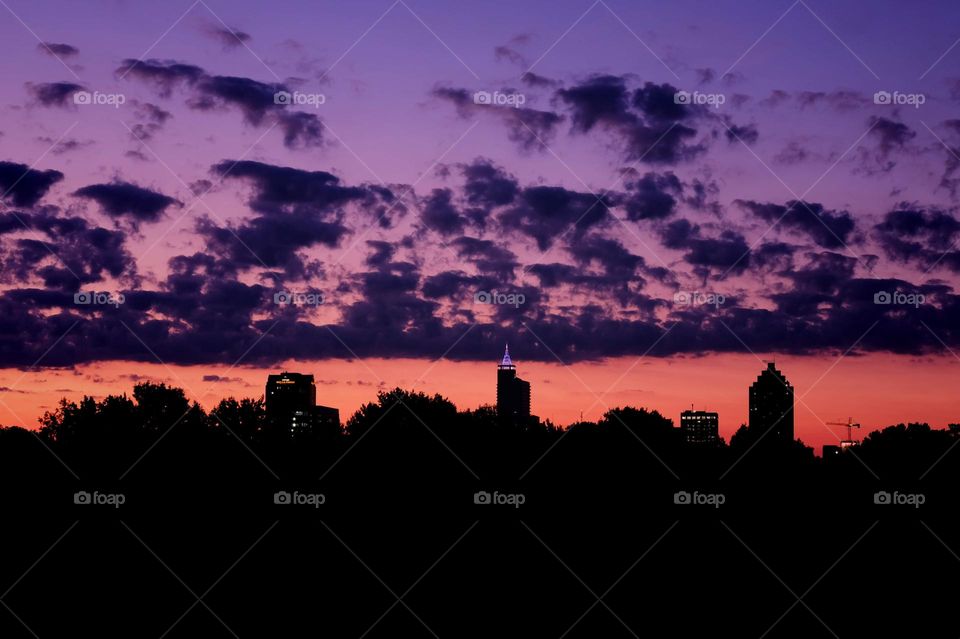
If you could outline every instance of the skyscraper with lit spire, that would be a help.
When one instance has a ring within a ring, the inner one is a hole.
[[[530,383],[518,377],[516,367],[511,358],[507,344],[502,360],[498,366],[497,379],[497,413],[501,419],[517,423],[527,423],[530,419],[530,400],[531,394]]]

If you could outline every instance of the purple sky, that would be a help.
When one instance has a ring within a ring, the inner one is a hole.
[[[637,358],[743,353],[821,356],[824,368],[848,351],[884,362],[885,371],[956,366],[959,256],[957,211],[960,79],[960,12],[951,3],[829,2],[522,3],[509,2],[167,3],[11,1],[0,12],[0,166],[3,336],[0,340],[1,383],[20,383],[25,365],[74,367],[88,388],[91,363],[142,361],[270,369],[294,358],[396,357],[491,362],[508,339],[522,362],[612,361],[621,370]],[[74,293],[92,290],[125,296],[120,307],[75,304]],[[275,304],[280,291],[324,296],[320,306]],[[477,303],[477,293],[494,290],[524,298],[514,306]],[[475,104],[475,91],[498,92],[523,106]],[[277,105],[271,97],[282,90],[323,104]],[[75,104],[75,94],[84,92],[119,104]],[[891,304],[875,304],[879,292],[900,293]],[[677,104],[678,91],[705,104]],[[876,104],[877,91],[903,104]],[[720,377],[724,359],[709,358]]]

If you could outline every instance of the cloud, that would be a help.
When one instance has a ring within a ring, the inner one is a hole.
[[[870,135],[878,141],[880,151],[883,157],[888,157],[894,150],[901,150],[916,136],[916,132],[904,123],[895,121],[882,117],[872,116],[869,121],[871,128]]]
[[[136,263],[125,247],[125,235],[121,232],[93,226],[83,218],[61,216],[56,207],[46,207],[36,212],[8,213],[0,216],[0,235],[26,229],[33,232],[28,237],[4,241],[2,256],[2,276],[4,282],[28,283],[38,277],[49,290],[75,292],[80,286],[101,281],[106,277],[135,279]]]
[[[467,221],[463,215],[459,212],[452,202],[453,194],[450,189],[433,189],[430,195],[424,200],[421,213],[421,219],[426,227],[439,233],[445,237],[453,234],[462,235]]]
[[[52,82],[50,83],[38,83],[40,84],[27,83],[27,89],[37,103],[45,107],[49,107],[70,108],[74,107],[73,97],[76,92],[85,90],[84,86],[70,82]]]
[[[61,172],[54,170],[39,171],[19,163],[4,161],[0,161],[0,193],[4,194],[1,198],[19,207],[32,207],[42,199],[53,185],[61,181],[64,177]]]
[[[460,117],[469,119],[477,115],[488,115],[496,118],[507,127],[508,139],[518,145],[522,151],[544,150],[544,145],[550,142],[564,117],[556,113],[524,107],[476,103],[472,93],[463,88],[437,88],[432,92],[433,96],[454,104]]]
[[[75,56],[79,55],[79,49],[69,44],[61,43],[44,42],[38,44],[37,48],[40,52],[54,57],[65,58],[75,57]]]
[[[737,232],[729,229],[724,230],[715,238],[702,236],[701,227],[684,218],[680,218],[671,222],[660,229],[661,240],[666,248],[686,251],[682,259],[694,267],[694,272],[704,280],[714,271],[720,271],[721,277],[729,273],[737,274],[743,272],[750,264],[750,248],[743,236]]]
[[[212,75],[208,74],[200,67],[171,61],[155,60],[140,61],[128,59],[123,62],[116,72],[123,77],[132,77],[153,85],[162,97],[169,97],[175,88],[182,87],[192,92],[186,103],[189,108],[200,111],[235,108],[242,114],[244,122],[254,127],[275,126],[282,132],[285,146],[292,149],[318,147],[325,145],[322,121],[317,114],[293,110],[289,104],[277,96],[292,93],[291,88],[284,83],[265,83],[245,77]]]
[[[154,104],[146,102],[133,101],[134,111],[135,116],[139,121],[134,124],[131,128],[131,137],[137,141],[144,142],[148,141],[161,131],[168,121],[173,117],[170,112]]]
[[[89,185],[75,191],[73,195],[93,200],[98,203],[106,214],[114,218],[129,219],[135,227],[141,223],[150,223],[158,221],[167,208],[173,205],[182,206],[182,202],[158,192],[127,182],[117,181],[112,183]]]
[[[80,140],[73,138],[65,138],[58,141],[46,136],[36,137],[36,141],[47,146],[54,155],[60,155],[74,151],[80,150],[90,147],[96,143],[92,140]]]
[[[515,276],[515,270],[520,266],[515,253],[492,241],[463,236],[453,240],[450,244],[456,251],[458,256],[475,265],[479,272],[488,275],[495,276],[501,283],[512,281]]]
[[[874,235],[886,255],[893,260],[905,263],[915,262],[921,264],[925,269],[946,268],[954,272],[960,272],[960,252],[956,247],[956,240],[960,238],[960,223],[953,214],[936,208],[924,209],[903,202],[896,209],[887,213],[882,221],[875,226]]]
[[[671,172],[662,173],[648,172],[641,176],[634,179],[629,179],[625,182],[626,194],[616,203],[624,209],[629,220],[634,221],[653,219],[661,219],[671,216],[676,212],[677,198],[683,191],[683,186],[678,177]]]
[[[574,237],[580,237],[590,228],[602,226],[610,220],[609,210],[613,203],[608,197],[597,197],[592,194],[573,191],[557,186],[531,186],[523,189],[514,205],[505,209],[497,215],[497,220],[503,229],[519,232],[536,240],[538,247],[543,251],[547,250],[558,236],[571,232]]]
[[[624,77],[600,74],[572,87],[557,90],[555,97],[572,111],[572,131],[585,134],[597,129],[605,130],[616,137],[628,161],[645,161],[651,164],[671,164],[689,160],[705,152],[706,146],[701,142],[692,142],[698,133],[690,124],[705,113],[701,107],[678,103],[675,99],[678,89],[668,84],[647,83],[635,90],[631,96]]]
[[[831,211],[824,208],[822,204],[805,202],[792,200],[783,205],[744,200],[736,200],[735,203],[764,221],[806,236],[813,240],[819,247],[835,249],[846,246],[855,227],[855,223],[851,215],[846,211]]]
[[[204,33],[219,43],[226,50],[242,47],[252,40],[252,36],[248,33],[242,31],[231,27],[227,27],[221,24],[208,24],[203,28]]]
[[[240,223],[220,225],[206,218],[199,223],[197,229],[206,239],[214,251],[229,263],[241,269],[260,267],[280,269],[286,278],[301,279],[317,272],[318,266],[306,263],[298,251],[316,245],[335,247],[350,230],[345,223],[347,206],[351,205],[374,216],[385,203],[393,202],[393,191],[380,187],[344,186],[336,176],[322,171],[310,171],[246,160],[237,162],[225,161],[211,167],[213,173],[227,179],[244,181],[254,187],[248,203],[255,216]]]

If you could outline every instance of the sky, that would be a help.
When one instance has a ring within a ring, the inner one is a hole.
[[[858,421],[866,431],[903,421],[956,422],[960,339],[958,187],[960,183],[960,12],[948,2],[874,2],[867,13],[858,2],[507,2],[459,3],[419,0],[335,2],[5,2],[0,30],[0,424],[31,426],[60,400],[127,392],[141,379],[175,384],[208,408],[225,396],[260,397],[268,373],[289,370],[316,374],[319,401],[349,414],[379,390],[400,386],[446,395],[463,409],[495,402],[495,366],[508,342],[521,376],[533,383],[533,412],[562,426],[621,405],[644,406],[673,418],[690,406],[719,411],[723,437],[746,421],[748,386],[772,359],[797,389],[796,436],[817,448],[846,434],[832,422]]]

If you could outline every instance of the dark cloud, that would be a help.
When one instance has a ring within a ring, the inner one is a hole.
[[[512,204],[520,190],[516,179],[509,175],[502,169],[494,165],[490,160],[478,159],[473,162],[460,167],[465,178],[464,193],[469,204],[486,208],[491,208]]]
[[[536,74],[532,72],[525,72],[521,77],[521,81],[528,86],[535,88],[551,88],[561,85],[559,81]]]
[[[831,211],[824,208],[822,204],[797,201],[789,201],[784,205],[743,200],[737,200],[735,203],[759,218],[770,224],[774,224],[809,237],[820,247],[833,249],[846,246],[855,228],[855,223],[851,215],[845,211]]]
[[[630,95],[624,77],[603,75],[593,77],[578,85],[556,91],[557,99],[572,110],[573,132],[588,133],[598,128],[615,135],[623,146],[626,159],[634,161],[643,160],[649,163],[675,163],[693,158],[707,150],[703,143],[692,143],[698,131],[690,126],[691,121],[703,114],[702,108],[678,103],[675,99],[678,90],[668,84],[646,83]]]
[[[520,66],[527,66],[528,64],[524,56],[513,48],[503,45],[499,45],[494,48],[494,58],[498,61],[505,61]]]
[[[285,146],[289,148],[304,148],[321,146],[325,143],[322,121],[316,114],[292,110],[291,106],[277,96],[292,93],[290,86],[280,83],[264,83],[246,77],[209,75],[201,67],[169,61],[153,60],[125,60],[117,71],[123,78],[127,76],[143,80],[155,86],[161,96],[169,97],[175,87],[187,87],[192,93],[186,104],[192,109],[203,111],[232,108],[239,110],[247,124],[257,127],[268,125],[277,126],[282,131]]]
[[[801,164],[811,157],[811,151],[806,148],[796,141],[791,141],[773,157],[774,160],[777,164],[790,166],[791,165]]]
[[[605,197],[597,197],[591,194],[573,191],[557,186],[535,186],[524,188],[514,205],[498,214],[497,220],[504,229],[516,231],[535,239],[540,250],[546,250],[559,235],[572,233],[574,237],[580,237],[591,228],[605,225],[609,220],[609,210],[612,205],[611,200]]]
[[[683,192],[683,186],[678,177],[671,172],[661,173],[648,172],[642,176],[626,180],[625,185],[627,193],[617,202],[625,211],[628,219],[634,221],[649,219],[663,219],[676,213],[677,199]]]
[[[645,262],[642,257],[633,254],[628,250],[617,240],[606,238],[596,235],[590,235],[572,243],[567,248],[577,264],[585,266],[595,263],[600,265],[611,283],[625,284],[633,280],[639,268],[643,267]]]
[[[44,42],[38,44],[37,48],[40,52],[54,57],[67,58],[77,56],[79,53],[79,49],[69,44],[61,43]]]
[[[74,94],[85,89],[82,85],[70,82],[53,82],[49,83],[38,83],[40,84],[27,83],[27,89],[37,103],[45,107],[52,107],[69,108],[74,106]]]
[[[73,138],[65,138],[58,140],[45,136],[37,137],[36,141],[47,146],[54,155],[61,155],[86,148],[96,143],[92,140],[80,140]]]
[[[128,219],[134,224],[156,222],[171,205],[183,206],[181,202],[164,194],[126,182],[118,181],[113,183],[88,185],[74,192],[75,196],[93,200],[99,204],[105,213],[112,217]]]
[[[684,218],[679,218],[660,229],[661,240],[667,248],[686,251],[682,259],[693,266],[694,273],[705,279],[713,272],[719,271],[721,278],[728,273],[742,273],[750,264],[750,248],[743,236],[735,231],[729,229],[721,231],[717,238],[704,237],[699,226]]]
[[[455,239],[450,243],[460,257],[475,265],[480,273],[497,277],[500,282],[512,281],[519,264],[515,254],[508,249],[490,240],[484,240],[465,236]]]
[[[466,219],[457,209],[452,201],[453,195],[451,189],[434,189],[431,193],[423,202],[421,214],[421,219],[427,228],[436,231],[445,237],[453,234],[462,235],[466,224]]]
[[[32,232],[28,237],[5,241],[2,254],[2,279],[8,283],[28,283],[38,277],[49,290],[75,292],[82,286],[101,281],[106,277],[136,277],[136,263],[125,247],[125,236],[122,232],[93,226],[81,217],[62,217],[55,207],[47,207],[36,212],[7,213],[0,218],[0,234],[26,229]]]
[[[887,118],[874,116],[868,121],[871,127],[870,135],[878,141],[880,152],[885,157],[896,150],[901,150],[916,136],[916,132],[904,123],[891,120]]]
[[[32,207],[43,198],[52,186],[63,179],[63,174],[55,170],[35,170],[24,164],[4,161],[0,161],[0,193],[4,194],[1,198],[19,207]]]
[[[466,119],[483,114],[495,117],[506,125],[509,139],[525,151],[536,150],[543,150],[543,145],[549,142],[554,135],[558,126],[563,120],[562,116],[550,111],[543,111],[521,106],[519,107],[500,105],[475,103],[473,93],[465,89],[451,88],[437,88],[432,92],[435,97],[451,102],[456,108],[459,115]]]
[[[227,27],[221,24],[210,24],[203,30],[207,35],[221,44],[224,49],[231,49],[244,46],[248,42],[252,40],[251,35],[238,29]]]
[[[730,123],[725,131],[725,135],[730,143],[744,143],[748,145],[755,144],[759,138],[759,132],[755,124],[743,125],[738,125]]]
[[[211,171],[225,179],[242,180],[250,183],[254,188],[253,196],[250,200],[250,205],[253,210],[260,212],[273,212],[286,207],[307,207],[323,209],[340,205],[363,198],[367,193],[366,188],[342,186],[339,178],[332,174],[322,171],[308,171],[290,167],[273,165],[255,161],[243,160],[241,161],[224,161],[212,167]]]
[[[212,172],[222,177],[247,182],[254,188],[248,204],[257,215],[241,223],[221,225],[209,220],[202,220],[197,229],[207,240],[216,253],[240,269],[262,267],[281,270],[286,278],[301,279],[317,271],[318,265],[309,265],[299,253],[302,249],[317,245],[336,247],[349,231],[346,222],[348,204],[374,214],[392,192],[381,187],[360,187],[344,186],[336,176],[322,171],[309,171],[251,161],[225,161],[212,167]]]
[[[160,60],[152,59],[148,60],[126,59],[115,72],[121,77],[132,77],[153,85],[162,97],[169,97],[173,89],[183,85],[192,85],[206,75],[203,69],[194,65],[185,64],[169,60]]]
[[[145,102],[133,101],[135,117],[139,120],[131,128],[131,135],[136,141],[145,142],[153,138],[156,134],[160,132],[169,120],[173,117],[170,112],[154,104]]]
[[[956,242],[960,237],[960,222],[950,213],[937,209],[927,209],[912,207],[906,203],[901,203],[900,207],[886,214],[882,222],[876,225],[874,234],[882,249],[889,258],[906,263],[917,262],[927,269],[932,269],[936,267],[947,268],[955,272],[960,272],[960,253],[957,249]]]

